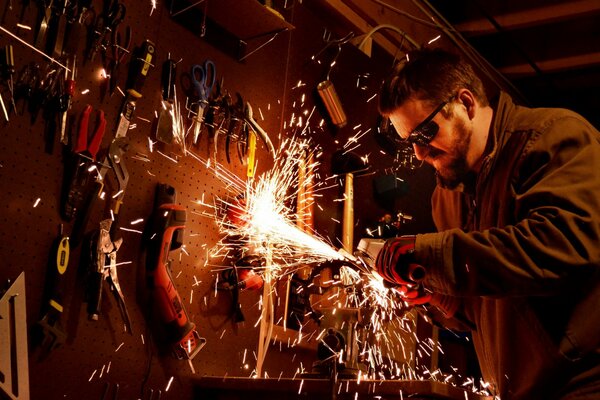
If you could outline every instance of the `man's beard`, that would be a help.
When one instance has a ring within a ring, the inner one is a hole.
[[[471,183],[474,173],[470,169],[467,162],[467,154],[470,145],[472,133],[463,121],[459,120],[454,128],[455,136],[455,154],[448,165],[438,171],[436,168],[436,174],[439,186],[449,189],[456,189],[459,185],[464,184]]]

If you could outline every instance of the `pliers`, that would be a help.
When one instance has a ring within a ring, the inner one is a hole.
[[[119,67],[123,62],[126,55],[130,52],[130,48],[132,41],[132,28],[128,25],[125,30],[125,37],[122,39],[120,31],[117,26],[112,34],[112,57],[109,70],[110,72],[110,76],[109,91],[111,96],[113,95],[118,83]]]
[[[240,154],[239,146],[245,143],[244,133],[247,132],[245,128],[245,119],[244,102],[240,94],[236,93],[237,102],[230,108],[229,128],[228,127],[225,145],[226,158],[228,163],[231,163],[230,158],[230,144],[232,140],[238,142],[238,156],[242,157]],[[243,157],[239,159],[243,164]]]
[[[88,104],[84,109],[80,121],[77,139],[75,147],[73,151],[82,157],[87,158],[91,161],[94,162],[105,132],[106,124],[105,116],[103,110],[98,110],[98,123],[91,137],[88,137],[89,123],[90,115],[93,108]]]
[[[271,154],[274,160],[276,156],[276,151],[274,146],[268,135],[264,129],[259,125],[253,117],[253,110],[251,104],[248,102],[246,102],[245,115],[245,121],[249,124],[253,131],[257,133]]]
[[[95,321],[99,319],[101,301],[103,288],[103,281],[107,279],[111,291],[117,301],[124,324],[125,331],[132,334],[131,324],[128,312],[125,303],[125,299],[118,280],[116,261],[117,252],[122,244],[123,240],[122,237],[115,241],[111,240],[110,231],[112,223],[112,219],[107,219],[100,222],[100,227],[90,245],[91,273],[90,287],[91,291],[88,303],[88,312],[90,319]]]

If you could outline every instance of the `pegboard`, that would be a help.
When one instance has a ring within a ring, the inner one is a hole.
[[[128,131],[129,145],[125,159],[130,179],[119,218],[124,243],[118,254],[120,281],[132,323],[133,334],[124,333],[118,307],[106,288],[99,321],[89,321],[84,300],[85,272],[78,269],[83,246],[72,249],[65,289],[65,310],[62,320],[68,342],[44,357],[36,347],[30,346],[31,399],[100,399],[106,391],[119,387],[119,398],[145,398],[161,389],[163,399],[191,398],[195,376],[251,376],[259,333],[255,325],[260,315],[258,292],[243,292],[239,298],[247,321],[238,325],[231,320],[231,297],[214,292],[215,273],[206,265],[208,251],[221,239],[217,226],[197,200],[211,203],[215,197],[229,194],[222,180],[191,156],[183,157],[177,146],[157,143],[151,148],[153,120],[160,107],[160,69],[168,55],[178,62],[178,74],[189,72],[192,65],[210,58],[216,63],[217,74],[231,93],[239,92],[253,103],[256,118],[277,144],[284,135],[299,134],[290,124],[290,117],[312,109],[315,99],[314,89],[323,73],[323,66],[309,60],[323,46],[321,26],[333,29],[334,22],[298,2],[284,10],[285,17],[297,28],[281,35],[241,63],[170,19],[167,3],[152,11],[151,2],[128,2],[124,24],[133,27],[133,47],[148,39],[156,43],[156,58],[135,112],[135,128]],[[3,193],[0,208],[0,253],[7,264],[0,269],[0,281],[14,278],[22,271],[26,272],[28,323],[31,328],[40,319],[48,261],[61,224],[68,234],[73,224],[60,218],[60,199],[66,155],[56,136],[51,147],[44,141],[44,123],[41,113],[32,124],[29,113],[10,116],[10,122],[0,124],[0,184]],[[152,211],[156,183],[166,183],[178,189],[177,203],[188,208],[184,250],[171,266],[175,284],[189,314],[207,343],[193,361],[195,375],[187,363],[171,357],[164,343],[156,343],[149,319],[144,274],[144,263],[141,233]],[[388,60],[380,65],[351,51],[342,53],[332,76],[350,119],[347,127],[337,131],[319,123],[325,117],[317,108],[313,118],[314,128],[307,133],[323,148],[321,179],[331,176],[330,155],[356,133],[356,125],[373,126],[377,114],[376,101],[366,102],[376,93],[380,79],[387,70]],[[107,128],[100,151],[105,151],[113,137],[123,97],[119,92],[100,98],[101,66],[99,54],[93,62],[78,62],[77,85],[68,124],[71,134],[76,130],[78,118],[87,103],[106,112]],[[340,232],[341,211],[338,185],[324,191],[315,215],[316,230],[335,245]],[[299,368],[309,369],[315,355],[295,349],[279,351],[274,345],[269,352],[266,365],[270,376],[293,376]],[[386,211],[372,200],[369,177],[364,179],[356,191],[356,239],[361,236],[365,226]],[[17,22],[34,27],[38,10],[32,3],[20,18],[20,3],[4,14],[2,25],[15,32]],[[0,45],[13,44],[17,70],[31,61],[46,65],[45,59],[6,35],[1,35]],[[421,231],[430,226],[426,205],[409,197],[401,200],[400,206],[421,220]],[[245,168],[234,154],[230,164],[225,159],[223,140],[218,145],[216,160],[237,176],[244,177]],[[405,177],[421,189],[420,197],[433,187],[432,175],[426,171]],[[360,153],[370,153],[376,169],[388,162],[368,139]],[[258,175],[273,164],[264,145],[258,141]],[[191,149],[203,158],[214,157],[204,132],[198,147]],[[368,91],[355,87],[356,78],[366,70],[372,73]],[[87,228],[96,226],[103,216],[103,207],[96,207]],[[32,43],[34,31],[17,30],[23,40]],[[185,104],[180,80],[176,86],[181,104]],[[101,11],[102,2],[94,0],[94,6]],[[84,59],[82,44],[77,60]],[[121,75],[126,72],[127,63],[121,67]]]

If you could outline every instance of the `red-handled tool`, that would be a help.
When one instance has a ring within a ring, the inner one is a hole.
[[[146,269],[148,277],[147,281],[153,293],[153,298],[161,318],[165,325],[168,340],[172,343],[174,355],[180,359],[193,359],[206,342],[204,338],[200,337],[193,322],[191,322],[173,282],[170,269],[170,252],[179,248],[183,245],[183,237],[186,220],[186,209],[181,205],[167,203],[158,205],[153,216],[151,228],[147,232],[149,237],[148,241],[146,263]],[[173,194],[174,189],[169,187]],[[159,189],[165,185],[159,185]]]

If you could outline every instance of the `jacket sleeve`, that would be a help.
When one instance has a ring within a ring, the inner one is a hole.
[[[476,231],[466,232],[457,228],[435,233],[418,235],[416,241],[416,259],[429,269],[425,284],[438,293],[463,296],[499,296],[540,295],[558,293],[589,276],[594,276],[600,267],[600,148],[598,132],[584,121],[573,116],[559,118],[542,134],[534,134],[519,160],[510,190],[514,190],[514,224]]]

